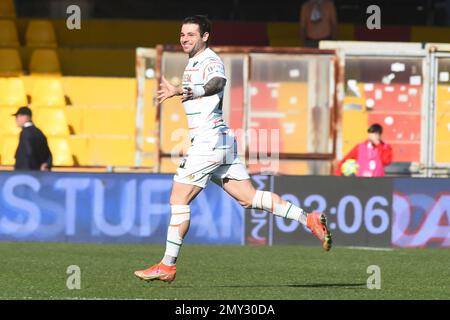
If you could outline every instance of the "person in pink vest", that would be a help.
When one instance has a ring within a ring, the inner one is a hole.
[[[381,125],[377,124],[372,124],[368,130],[368,139],[362,143],[358,144],[338,163],[336,170],[336,175],[342,176],[342,164],[349,159],[354,159],[357,163],[359,167],[356,176],[365,177],[379,177],[384,176],[384,167],[388,165],[392,162],[392,147],[388,144],[382,141],[381,138],[383,129]]]

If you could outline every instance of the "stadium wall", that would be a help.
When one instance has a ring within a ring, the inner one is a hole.
[[[173,175],[158,174],[92,173],[60,173],[0,172],[0,241],[96,242],[164,243],[170,215],[169,196]],[[309,210],[326,211],[336,246],[399,247],[450,247],[450,182],[446,179],[382,178],[377,179],[338,177],[297,176],[252,176],[255,188],[275,191],[284,198]],[[186,240],[190,243],[244,245],[269,245],[288,244],[319,245],[298,222],[284,220],[264,212],[253,210],[246,212],[229,196],[212,183],[193,202],[191,228]]]
[[[66,27],[66,20],[62,19],[51,20],[58,46],[56,50],[61,62],[62,74],[76,76],[100,76],[133,77],[135,70],[135,47],[154,47],[159,44],[179,44],[180,21],[150,20],[119,20],[97,19],[83,20],[81,30],[71,30]],[[211,43],[215,46],[231,45],[236,46],[300,47],[304,45],[299,36],[297,22],[252,22],[248,23],[236,22],[215,21]],[[382,29],[367,31],[366,25],[338,24],[337,40],[344,41],[389,41],[450,43],[450,27],[399,26],[384,25]],[[33,49],[26,46],[26,32],[29,22],[36,19],[20,18],[15,20],[19,38],[19,49],[25,67]],[[239,37],[234,36],[239,33]]]
[[[179,44],[179,36],[180,21],[172,20],[131,20],[95,19],[83,20],[81,30],[71,30],[66,27],[66,19],[53,19],[52,21],[59,47],[118,48],[153,47],[159,44]],[[298,32],[299,24],[294,22],[249,22],[213,21],[213,35],[211,39],[212,45],[278,46],[301,46]],[[394,26],[386,25],[381,29],[368,32],[366,24],[362,25],[339,23],[338,28],[338,40],[375,41],[440,42],[446,43],[450,42],[450,36],[449,27],[410,26]],[[25,33],[29,21],[34,19],[18,18],[16,22],[21,44],[25,42]],[[239,33],[239,37],[234,36]]]

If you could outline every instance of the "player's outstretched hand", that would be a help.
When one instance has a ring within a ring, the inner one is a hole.
[[[167,99],[172,97],[178,94],[180,94],[179,89],[179,88],[173,85],[162,76],[162,81],[160,85],[160,90],[157,91],[157,98],[159,102],[160,103],[161,103]]]
[[[193,93],[192,88],[188,87],[183,89],[183,93],[181,99],[182,102],[189,101],[187,100],[192,100],[193,98]]]

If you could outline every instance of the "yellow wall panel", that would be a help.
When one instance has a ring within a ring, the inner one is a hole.
[[[161,173],[171,173],[171,174],[175,173],[180,163],[181,159],[176,157],[172,158],[168,157],[165,157],[161,159],[161,165],[160,169]]]
[[[440,163],[450,163],[450,86],[444,85],[438,85],[436,104],[437,104],[436,111],[436,135],[435,156],[435,160]]]
[[[125,137],[121,138],[115,137],[97,137],[91,136],[88,141],[88,146],[87,159],[88,165],[99,166],[133,166],[134,164],[135,152],[134,137]]]
[[[85,108],[82,127],[82,134],[89,134],[93,135],[104,134],[128,135],[133,136],[135,135],[135,110],[130,108],[99,107],[88,107],[90,108]]]
[[[267,29],[269,40],[270,46],[303,46],[299,36],[299,23],[267,23]]]
[[[112,47],[121,47],[154,46],[157,44],[179,44],[180,21],[167,21],[121,20],[107,19],[103,20],[97,19],[95,20],[83,20],[81,30],[74,31],[67,29],[65,20],[53,20],[58,41],[60,46],[79,47],[103,47],[107,48]]]
[[[188,136],[188,126],[186,116],[181,102],[177,99],[170,99],[165,101],[162,107],[161,126],[161,150],[165,153],[169,153],[173,150],[182,150],[186,151],[190,144],[190,140]]]
[[[349,40],[347,41],[355,40],[354,25],[350,24],[338,24],[337,33],[337,38],[342,41]]]
[[[449,43],[449,36],[450,28],[442,27],[432,27],[416,26],[412,26],[411,29],[411,35],[410,42],[430,42],[428,43],[436,42],[440,42]]]
[[[278,90],[278,111],[286,115],[285,117],[280,119],[281,124],[280,129],[280,138],[283,144],[282,152],[289,153],[307,153],[308,125],[308,87],[307,83],[300,83],[286,82],[284,83],[280,83]]]
[[[342,155],[345,156],[354,146],[367,138],[367,134],[368,116],[366,112],[361,110],[343,110],[342,119]]]
[[[288,161],[280,161],[279,170],[279,174],[286,175],[307,175],[309,171],[308,168],[308,163],[305,161],[296,161],[290,160]]]
[[[136,80],[133,78],[119,78],[85,77],[64,77],[63,80],[64,91],[71,101],[72,105],[83,106],[100,106],[136,108]]]

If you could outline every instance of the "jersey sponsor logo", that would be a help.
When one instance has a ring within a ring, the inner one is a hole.
[[[206,66],[203,73],[203,77],[204,79],[207,74],[220,74],[225,75],[224,67],[222,63],[219,61],[210,61]]]
[[[183,82],[193,82],[191,81],[192,77],[192,74],[186,73],[183,75]]]
[[[207,68],[207,72],[210,73],[224,73],[224,68],[222,64],[218,62],[212,62]]]

